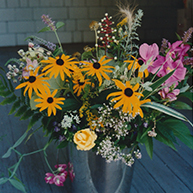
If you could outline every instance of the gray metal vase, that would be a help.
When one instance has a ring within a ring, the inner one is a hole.
[[[83,151],[77,150],[74,144],[69,144],[68,148],[69,154],[69,159],[73,164],[74,168],[75,176],[74,180],[72,184],[72,193],[129,193],[131,185],[134,167],[134,165],[131,167],[125,165],[122,161],[118,161],[109,163],[107,163],[105,159],[91,151]]]

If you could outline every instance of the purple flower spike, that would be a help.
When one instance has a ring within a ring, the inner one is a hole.
[[[185,33],[184,31],[184,36],[182,38],[183,42],[188,42],[192,35],[193,31],[193,27],[190,27]]]
[[[56,28],[54,24],[55,22],[51,20],[52,19],[48,17],[50,16],[43,14],[41,17],[44,23],[49,27],[50,27],[51,30],[54,31],[56,30]]]

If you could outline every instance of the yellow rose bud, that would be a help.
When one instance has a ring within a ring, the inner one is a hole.
[[[83,129],[81,130],[76,132],[74,136],[74,140],[73,138],[75,144],[77,144],[77,149],[80,150],[86,150],[84,151],[92,149],[95,145],[94,141],[97,139],[97,136],[94,131],[93,131],[89,129]]]

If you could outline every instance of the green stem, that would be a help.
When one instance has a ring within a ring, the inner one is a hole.
[[[20,152],[13,148],[12,150],[15,151],[20,157],[22,154]]]
[[[58,42],[61,50],[63,53],[63,49],[58,35],[56,30],[54,30],[54,32],[56,36]]]
[[[23,158],[23,157],[37,153],[42,152],[40,151],[44,151],[44,155],[46,155],[46,152],[45,151],[51,142],[51,141],[47,143],[43,149],[38,150],[28,153],[21,155],[18,162],[13,166],[10,168],[14,168],[14,169],[10,177],[8,178],[10,179],[14,176]],[[47,158],[45,158],[46,162],[47,163],[49,168],[52,168],[48,165],[50,164],[48,163]],[[22,154],[18,152],[17,152],[18,151],[13,148],[14,152],[15,150],[18,154]],[[50,170],[53,171],[52,169]]]
[[[42,151],[44,151],[44,149],[39,149],[41,150],[37,150],[29,153],[23,154],[23,157],[26,156],[30,155],[41,152]]]
[[[10,179],[14,176],[19,166],[21,161],[22,161],[23,157],[23,155],[22,155],[19,160],[16,164],[14,169],[10,177],[8,178]]]
[[[95,31],[95,44],[96,44],[95,47],[96,47],[96,56],[98,61],[98,57],[100,56],[98,54],[97,30],[96,29],[94,30]],[[97,46],[96,45],[97,45]]]
[[[47,165],[52,173],[54,173],[54,172],[51,167],[48,161],[47,157],[46,150],[44,150],[44,157]]]

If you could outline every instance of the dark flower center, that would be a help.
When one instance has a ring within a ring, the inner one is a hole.
[[[53,98],[52,97],[48,97],[47,100],[48,103],[52,103],[53,102]]]
[[[133,90],[129,88],[126,88],[124,92],[125,95],[129,97],[131,97],[133,94]]]
[[[100,63],[96,62],[94,64],[93,62],[93,66],[95,69],[99,69],[101,67]]]
[[[34,76],[30,76],[29,78],[29,82],[32,83],[36,81],[36,77]]]
[[[139,59],[141,60],[138,60],[138,64],[141,66],[143,64],[143,60]]]
[[[79,81],[81,80],[78,80],[78,84],[81,86],[84,85],[85,82]]]
[[[56,60],[56,64],[62,66],[64,63],[64,61],[60,58]]]

